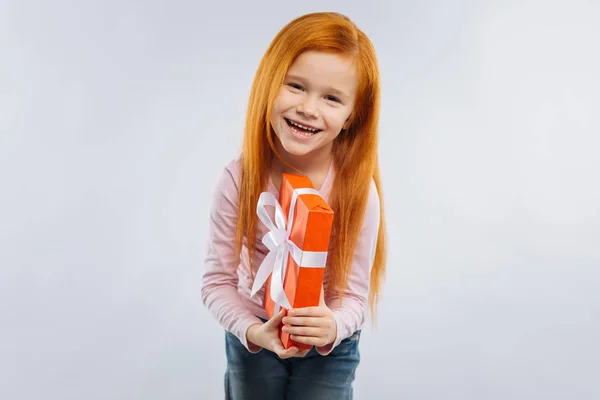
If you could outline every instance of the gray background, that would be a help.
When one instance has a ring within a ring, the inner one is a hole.
[[[220,399],[225,362],[223,330],[201,305],[200,290],[210,200],[220,169],[239,152],[248,91],[258,62],[273,36],[290,20],[309,11],[338,10],[350,16],[372,39],[378,51],[382,75],[381,156],[390,245],[387,279],[377,327],[366,326],[361,344],[362,359],[355,385],[357,399],[600,399],[599,367],[600,307],[600,187],[599,182],[600,84],[600,7],[598,1],[302,2],[261,1],[204,3],[196,1],[3,1],[0,5],[0,393],[2,399]]]

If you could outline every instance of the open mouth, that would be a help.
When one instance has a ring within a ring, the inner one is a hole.
[[[284,118],[286,122],[293,132],[304,136],[309,137],[314,135],[322,131],[321,129],[312,128],[305,125],[300,124],[294,121]]]

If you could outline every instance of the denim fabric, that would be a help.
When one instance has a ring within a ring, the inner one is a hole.
[[[359,345],[360,331],[356,331],[351,337],[344,339],[328,356],[322,356],[313,348],[303,358],[295,357],[283,360],[273,353],[265,349],[255,354],[248,352],[235,335],[226,331],[226,348],[227,366],[224,383],[225,389],[225,399],[230,400],[333,400],[353,399],[353,389],[352,384],[355,378],[355,373],[360,361]]]

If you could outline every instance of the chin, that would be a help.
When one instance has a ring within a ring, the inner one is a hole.
[[[282,146],[283,150],[290,155],[298,157],[301,157],[310,154],[315,149],[311,146],[305,146],[295,143],[286,143],[285,140],[282,144]]]

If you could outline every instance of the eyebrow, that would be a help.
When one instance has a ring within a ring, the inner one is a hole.
[[[341,90],[333,87],[330,87],[325,90],[328,92],[330,92],[337,95],[341,97],[347,98],[350,96]],[[300,76],[291,74],[286,76],[286,79],[297,80],[303,82],[307,82],[305,81],[307,80]]]

